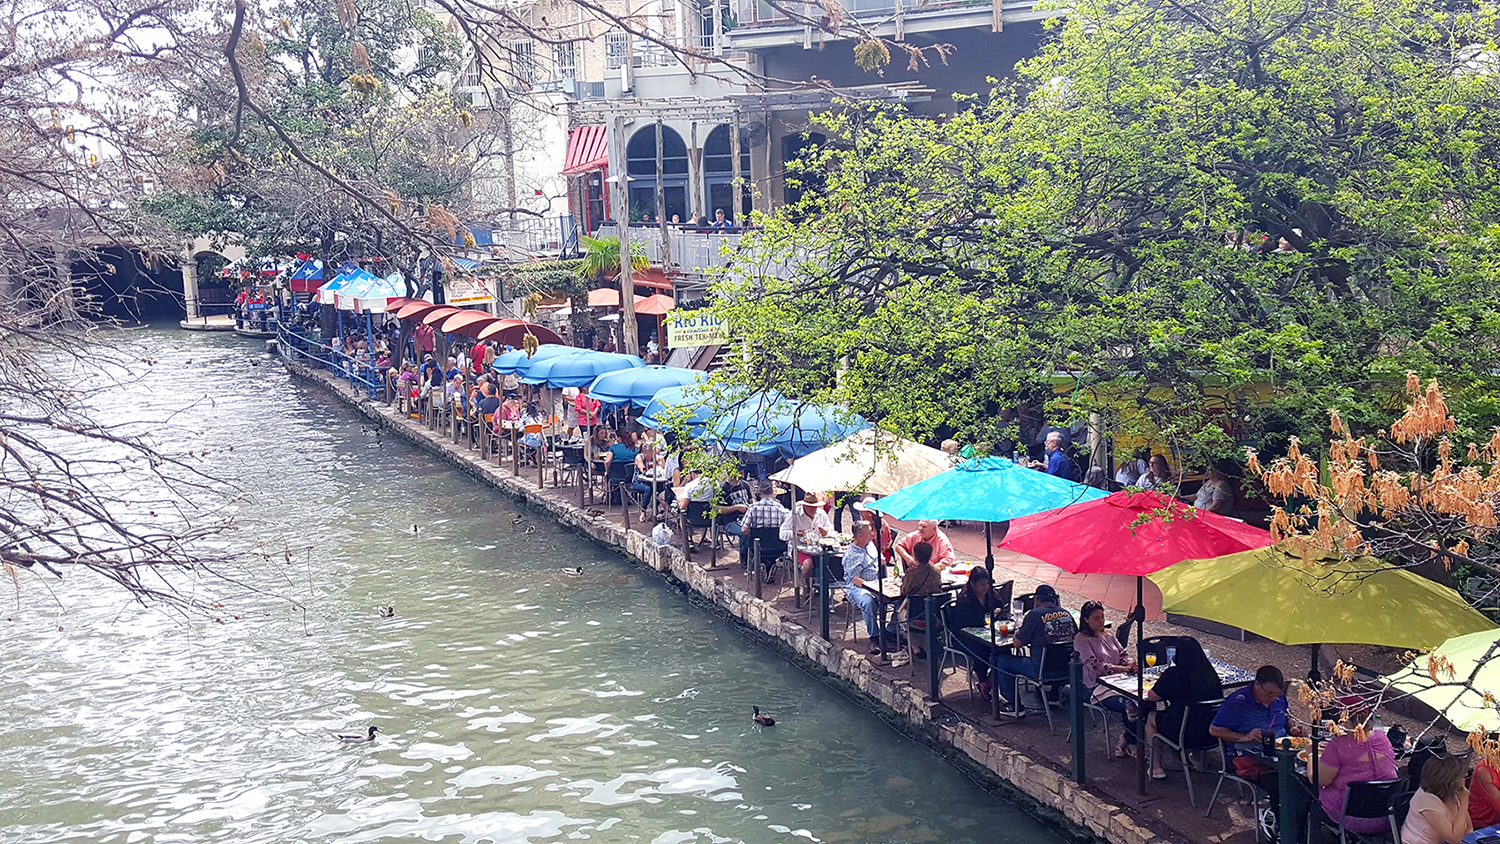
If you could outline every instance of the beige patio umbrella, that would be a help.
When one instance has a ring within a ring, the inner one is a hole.
[[[793,485],[805,490],[828,491],[860,491],[883,496],[934,476],[952,467],[955,461],[947,454],[914,441],[868,429],[856,433],[839,442],[795,460],[790,467],[770,477],[774,480]]]

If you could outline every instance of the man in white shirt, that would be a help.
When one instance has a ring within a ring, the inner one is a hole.
[[[820,499],[816,493],[807,491],[800,505],[787,516],[780,529],[780,538],[794,548],[801,543],[803,537],[812,534],[816,536],[828,536],[832,531],[832,525],[827,512],[822,508]],[[801,576],[805,578],[811,575],[812,563],[812,556],[797,550],[796,557]]]
[[[1200,488],[1193,502],[1194,508],[1229,516],[1233,510],[1235,496],[1227,476],[1216,467],[1210,467],[1207,478]]]

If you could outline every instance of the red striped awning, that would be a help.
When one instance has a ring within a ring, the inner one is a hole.
[[[576,176],[606,167],[608,162],[607,129],[604,125],[578,127],[571,129],[562,174],[566,176]]]

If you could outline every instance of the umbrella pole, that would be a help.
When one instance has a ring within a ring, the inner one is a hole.
[[[1311,742],[1310,765],[1311,781],[1316,784],[1319,780],[1318,727],[1322,720],[1322,711],[1315,711],[1311,716],[1310,734]],[[1320,643],[1313,643],[1310,648],[1311,656],[1311,663],[1308,677],[1310,685],[1315,688],[1321,677],[1319,667]]]
[[[985,566],[988,571],[993,574],[994,567],[993,542],[991,532],[992,523],[986,520],[985,525],[985,545],[986,549]]]
[[[1147,781],[1147,755],[1153,748],[1148,746],[1144,737],[1144,726],[1147,714],[1144,686],[1144,670],[1145,658],[1143,624],[1144,614],[1143,609],[1143,577],[1138,575],[1136,584],[1137,612],[1136,616],[1137,664],[1137,687],[1139,735],[1137,758],[1138,792],[1145,796]]]

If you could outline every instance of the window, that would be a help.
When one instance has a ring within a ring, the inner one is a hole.
[[[481,86],[479,68],[476,61],[471,61],[465,68],[459,79],[459,88],[477,88]]]
[[[513,79],[516,83],[529,85],[539,81],[540,74],[535,55],[535,45],[533,41],[511,41],[507,45],[510,57],[510,68]]]
[[[553,78],[557,79],[570,80],[577,78],[577,44],[573,42],[552,45]]]
[[[606,69],[615,70],[623,67],[626,61],[629,45],[629,37],[626,33],[616,32],[606,33],[605,47],[606,51]]]

